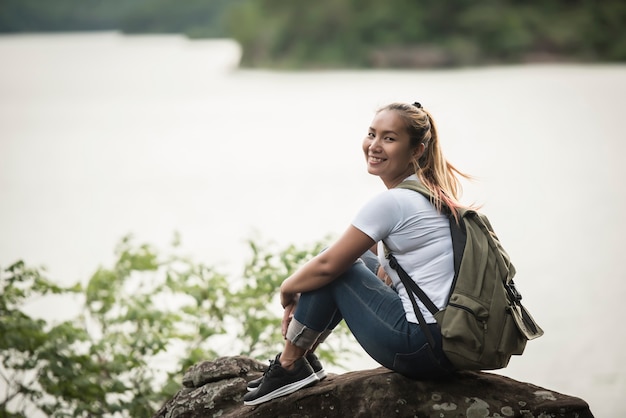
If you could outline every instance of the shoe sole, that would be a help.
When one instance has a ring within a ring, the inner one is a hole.
[[[315,373],[309,376],[305,379],[283,386],[256,399],[248,401],[244,401],[244,405],[251,406],[256,405],[284,396],[288,395],[302,388],[310,385],[319,381],[319,379]]]
[[[327,376],[327,374],[324,369],[322,369],[317,372],[316,373],[317,376],[319,380],[320,381],[326,378]],[[253,387],[249,387],[248,385],[247,390],[249,392],[251,392],[257,389],[258,387],[259,386]]]

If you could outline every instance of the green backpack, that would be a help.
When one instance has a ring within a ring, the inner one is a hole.
[[[454,279],[446,306],[440,311],[401,267],[393,255],[386,249],[386,255],[390,262],[390,266],[397,271],[409,295],[421,326],[431,346],[434,347],[434,339],[415,301],[414,293],[434,316],[441,330],[443,351],[456,368],[462,370],[492,370],[506,367],[512,355],[522,355],[528,340],[540,337],[544,333],[521,303],[521,295],[517,292],[513,280],[515,269],[485,216],[473,210],[460,209],[458,222],[448,210],[454,255]],[[405,181],[396,187],[414,190],[432,200],[431,192],[417,181]]]

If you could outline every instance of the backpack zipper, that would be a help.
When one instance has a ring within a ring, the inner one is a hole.
[[[451,306],[464,310],[476,317],[476,316],[475,312],[471,309],[465,306],[451,302],[450,301],[449,306]]]
[[[480,319],[473,310],[465,306],[451,302],[449,302],[448,305],[465,311],[469,313],[482,323],[483,327],[486,332],[487,329],[487,324],[486,320]]]

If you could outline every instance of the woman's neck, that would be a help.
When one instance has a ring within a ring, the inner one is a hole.
[[[409,177],[414,176],[417,181],[417,177],[415,173],[410,170],[405,173],[401,175],[389,180],[383,179],[381,178],[387,189],[391,189],[396,187],[397,186]]]

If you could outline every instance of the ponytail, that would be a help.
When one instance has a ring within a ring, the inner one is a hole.
[[[433,204],[440,212],[444,206],[451,209],[455,218],[457,214],[456,209],[463,206],[459,200],[462,193],[462,187],[459,177],[471,179],[469,175],[463,173],[446,160],[441,149],[437,129],[431,114],[422,107],[420,103],[416,102],[411,105],[402,103],[392,103],[379,110],[393,110],[399,113],[405,120],[407,124],[407,128],[411,141],[411,150],[423,143],[424,151],[418,160],[413,161],[415,173],[419,179],[430,191],[433,197]]]

